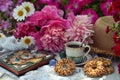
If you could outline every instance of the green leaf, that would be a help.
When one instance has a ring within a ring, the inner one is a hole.
[[[62,0],[62,4],[65,5],[69,3],[69,0]]]
[[[120,32],[120,24],[118,24],[118,32]]]
[[[113,27],[115,27],[115,23],[113,23]]]
[[[38,0],[32,0],[33,4],[34,3]]]
[[[120,32],[118,32],[118,36],[120,39]]]
[[[100,8],[100,2],[96,0],[95,2],[89,5],[82,6],[84,7],[82,8],[83,10],[92,8],[98,15],[99,17],[103,16],[103,13]]]

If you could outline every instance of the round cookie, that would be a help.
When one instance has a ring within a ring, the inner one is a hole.
[[[110,74],[114,72],[114,67],[112,66],[108,66],[107,68],[106,66],[103,74],[106,75]]]
[[[94,60],[101,61],[105,64],[102,65],[106,67],[112,65],[112,61],[110,59],[101,57],[96,57],[98,58],[94,58],[96,59]]]
[[[93,77],[100,77],[101,76],[110,74],[114,72],[114,69],[112,65],[112,61],[109,59],[101,57],[96,57],[98,58],[95,58],[89,61],[85,64],[83,69],[85,74],[88,76]]]
[[[84,71],[87,76],[93,77],[97,77],[102,76],[104,68],[102,65],[103,65],[103,62],[99,61],[91,60],[89,63],[84,66]]]
[[[64,58],[64,59],[59,60],[56,64],[54,69],[56,73],[60,75],[61,76],[67,76],[73,74],[75,71],[76,65],[74,61],[68,58],[69,59]]]

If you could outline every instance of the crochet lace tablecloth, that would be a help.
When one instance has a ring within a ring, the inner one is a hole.
[[[54,68],[55,67],[50,67],[49,65],[45,65],[45,66],[38,68],[37,70],[31,71],[27,73],[23,76],[18,79],[21,80],[120,80],[120,76],[117,75],[119,74],[114,73],[107,76],[105,76],[98,78],[92,78],[88,77],[85,75],[84,74],[83,69],[79,67],[76,68],[76,72],[72,75],[68,76],[64,77],[66,76],[59,76],[59,75],[55,73]],[[117,72],[116,69],[117,69],[115,66],[115,72]]]
[[[42,67],[37,69],[38,70],[31,71],[27,73],[23,76],[18,79],[21,80],[82,80],[86,77],[86,79],[91,80],[93,78],[90,78],[88,79],[84,74],[82,70],[82,68],[76,68],[76,72],[72,75],[66,77],[64,76],[60,76],[55,73],[54,68],[55,67],[51,67],[48,65],[46,65]]]
[[[77,67],[76,70],[76,72],[72,75],[66,77],[57,75],[54,71],[54,67],[50,67],[49,65],[45,65],[41,67],[40,67],[36,70],[30,71],[25,74],[22,76],[18,77],[16,76],[12,73],[1,67],[0,68],[0,72],[5,72],[5,73],[10,75],[12,77],[16,79],[14,80],[120,80],[120,75],[118,73],[117,63],[118,63],[120,62],[115,63],[117,62],[114,63],[115,72],[114,73],[107,76],[105,76],[98,78],[90,78],[84,75],[84,73],[81,67]]]

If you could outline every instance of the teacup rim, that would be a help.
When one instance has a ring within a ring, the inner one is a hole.
[[[78,41],[71,41],[64,44],[67,48],[70,43],[72,44],[75,43],[80,43],[77,45],[81,46],[80,44],[82,43]],[[85,45],[83,42],[82,47],[86,46]],[[80,48],[79,46],[78,48]],[[70,48],[71,48],[71,47],[70,46]]]
[[[68,42],[64,43],[67,44],[74,42],[75,43],[82,43],[78,41],[70,41]]]

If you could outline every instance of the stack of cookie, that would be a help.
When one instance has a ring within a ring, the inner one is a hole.
[[[85,74],[90,77],[100,77],[101,76],[110,74],[114,72],[114,67],[112,65],[112,61],[110,59],[101,57],[96,57],[98,58],[95,58],[89,61],[85,64],[83,69]]]

